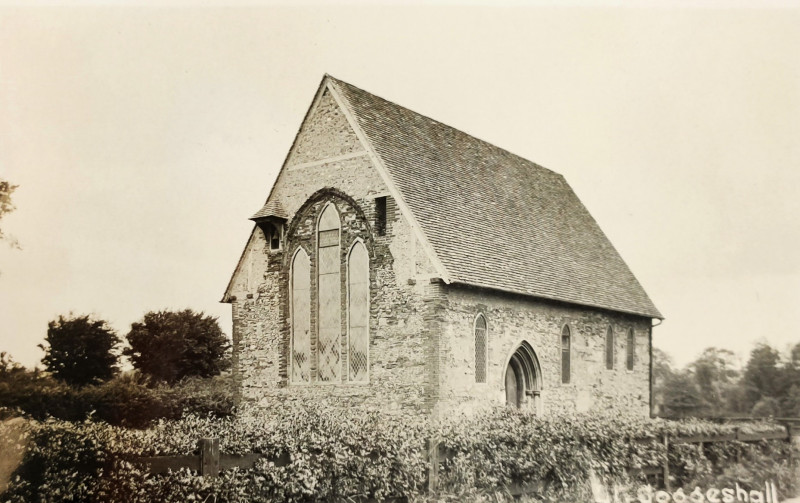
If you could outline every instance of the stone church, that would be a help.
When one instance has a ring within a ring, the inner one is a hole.
[[[233,306],[234,374],[240,400],[267,404],[275,400],[333,400],[349,407],[364,403],[388,410],[415,410],[436,415],[504,404],[545,414],[557,410],[626,409],[646,416],[650,409],[652,325],[661,315],[603,232],[562,176],[500,148],[334,78],[325,75],[264,206],[251,217],[255,225],[222,299]]]

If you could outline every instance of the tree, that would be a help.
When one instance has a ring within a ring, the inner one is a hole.
[[[120,341],[113,329],[103,320],[93,318],[87,315],[68,318],[61,316],[56,320],[49,322],[46,340],[47,346],[39,345],[45,352],[42,362],[47,370],[56,378],[73,385],[86,385],[108,380],[116,374],[118,357],[114,351]]]
[[[751,411],[751,415],[755,417],[774,417],[779,414],[780,406],[779,401],[775,398],[771,397],[763,397],[754,405]]]
[[[229,363],[225,357],[229,347],[227,339],[220,328],[216,318],[187,309],[182,311],[171,311],[149,312],[145,314],[142,321],[133,323],[127,338],[130,347],[125,349],[124,354],[129,357],[135,368],[157,381],[165,381],[171,384],[189,376],[211,377],[226,369]]]
[[[659,348],[654,347],[652,351],[653,377],[657,385],[662,384],[671,377],[674,373],[673,369],[674,363],[671,356],[667,353]]]
[[[665,409],[666,403],[667,387],[667,383],[673,379],[674,375],[673,368],[674,364],[670,355],[661,349],[653,347],[652,352],[653,392],[653,408],[652,413],[656,415],[663,415],[667,413]]]
[[[2,351],[0,354],[0,381],[7,379],[21,373],[25,372],[25,368],[13,359],[9,353]]]
[[[691,373],[686,371],[675,373],[666,381],[664,391],[664,398],[663,415],[677,417],[699,416],[703,413],[705,406],[700,393]]]
[[[784,384],[787,390],[793,387],[800,387],[800,342],[791,348],[788,359],[785,364],[783,369],[784,377]]]
[[[732,399],[733,391],[738,380],[739,373],[736,369],[736,357],[732,351],[713,347],[705,349],[697,359],[688,366],[689,371],[693,374],[694,380],[697,385],[706,409],[706,413],[710,415],[723,415],[729,411],[729,403]]]
[[[781,416],[790,417],[800,417],[800,386],[796,385],[792,385],[781,400]]]
[[[11,199],[11,195],[18,186],[14,185],[4,179],[0,179],[0,220],[5,214],[9,213],[15,209],[15,207],[12,203]],[[12,247],[19,247],[17,242],[14,238],[3,233],[2,229],[0,229],[0,240],[5,240],[9,242]]]
[[[750,358],[747,362],[741,383],[745,391],[749,406],[753,406],[764,397],[776,398],[780,397],[785,386],[785,376],[780,367],[780,352],[765,343],[759,343],[751,352]]]

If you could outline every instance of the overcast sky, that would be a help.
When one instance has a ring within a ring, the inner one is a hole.
[[[324,72],[514,152],[564,175],[667,319],[654,330],[655,343],[685,364],[707,346],[729,347],[745,357],[756,340],[766,340],[781,348],[800,341],[800,252],[800,9],[742,1],[735,9],[661,8],[645,2],[632,9],[573,2],[570,7],[526,6],[399,6],[333,5],[156,8],[151,6],[46,8],[0,6],[0,176],[20,185],[13,197],[17,210],[0,220],[0,227],[20,240],[21,251],[0,244],[0,347],[28,366],[38,363],[48,320],[69,312],[97,314],[123,334],[148,310],[189,307],[218,317],[224,330],[231,334],[230,306],[218,303],[252,227],[247,219],[262,205]]]

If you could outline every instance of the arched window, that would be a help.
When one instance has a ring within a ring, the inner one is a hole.
[[[632,328],[628,332],[627,336],[626,353],[626,364],[627,370],[633,370],[634,366],[635,350],[635,345],[634,332]]]
[[[318,343],[317,360],[318,380],[322,382],[336,382],[340,380],[341,309],[341,273],[340,222],[338,213],[334,205],[329,203],[324,208],[318,222],[318,260],[317,264],[318,282]]]
[[[487,332],[487,326],[485,317],[480,313],[475,320],[474,325],[475,349],[475,382],[480,383],[486,383],[487,379],[487,359],[488,355]]]
[[[293,259],[291,267],[291,339],[291,382],[302,383],[310,382],[311,376],[311,369],[310,300],[310,266],[309,257],[303,249],[299,248]]]
[[[561,364],[562,383],[570,383],[570,363],[571,341],[571,333],[568,325],[565,325],[562,330],[561,337]]]
[[[613,329],[610,325],[607,330],[606,337],[606,369],[614,369],[614,336]]]
[[[369,355],[369,257],[365,245],[358,240],[352,247],[348,257],[348,345],[349,381],[363,382],[368,380]]]

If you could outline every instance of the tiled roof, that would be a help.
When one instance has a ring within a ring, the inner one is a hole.
[[[257,220],[261,218],[270,217],[277,217],[286,220],[288,219],[288,214],[283,208],[281,204],[276,200],[269,200],[259,211],[250,218],[250,220]]]
[[[562,176],[502,149],[336,79],[329,77],[383,164],[453,282],[658,318],[662,316],[620,256]]]

